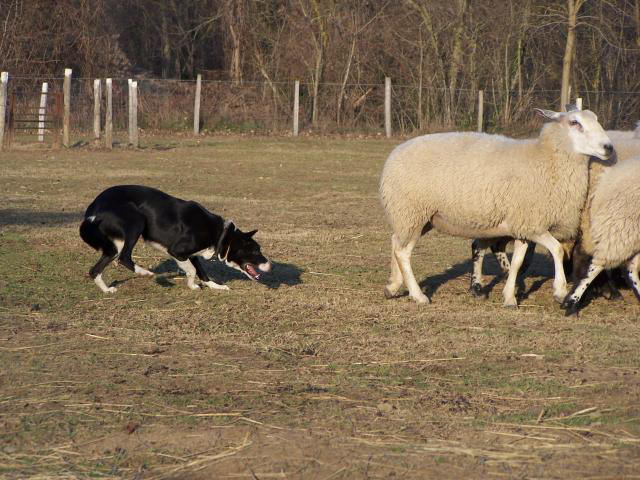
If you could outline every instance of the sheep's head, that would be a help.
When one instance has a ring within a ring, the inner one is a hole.
[[[535,109],[537,113],[545,118],[556,122],[565,130],[568,137],[575,152],[589,156],[593,156],[606,161],[610,159],[614,151],[611,141],[601,125],[597,122],[597,116],[592,112],[588,110],[582,110],[572,109],[566,112],[556,112],[548,110],[539,109]]]

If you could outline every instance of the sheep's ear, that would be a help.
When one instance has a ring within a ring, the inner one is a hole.
[[[580,111],[576,104],[567,104],[565,107],[566,112],[569,112]]]
[[[562,113],[556,112],[549,110],[534,108],[534,109],[538,114],[544,118],[546,118],[552,120],[558,120],[562,115]]]

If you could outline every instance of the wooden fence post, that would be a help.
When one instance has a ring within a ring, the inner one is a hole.
[[[0,77],[0,152],[3,148],[5,128],[6,111],[7,107],[8,87],[8,79],[9,77],[8,72],[1,72]]]
[[[105,127],[105,147],[111,150],[113,147],[113,136],[112,97],[112,79],[108,77],[105,81],[106,95],[106,104]]]
[[[44,140],[45,123],[46,117],[47,95],[48,93],[48,83],[44,82],[42,85],[38,117],[38,138],[39,142],[43,142]]]
[[[294,99],[293,122],[293,137],[298,136],[299,126],[299,90],[300,84],[299,80],[296,80],[294,86]]]
[[[477,131],[482,133],[483,129],[483,117],[484,111],[483,113],[484,99],[483,90],[479,90],[478,93],[478,105],[477,116],[478,114],[477,121]]]
[[[200,117],[200,113],[201,91],[201,78],[202,78],[201,74],[197,74],[196,86],[195,99],[194,110],[194,114],[193,127],[194,135],[199,135]]]
[[[94,79],[93,90],[94,88],[94,117],[93,122],[94,136],[95,142],[99,141],[100,137],[101,128],[100,121],[101,97],[101,79]]]
[[[128,130],[129,144],[133,143],[133,115],[132,94],[132,85],[133,79],[128,79]]]
[[[390,138],[392,133],[391,128],[391,77],[385,77],[385,104],[384,102],[385,110],[385,127],[386,137]]]
[[[138,115],[138,86],[137,81],[133,81],[131,85],[132,99],[132,140],[131,142],[134,148],[139,148],[139,132],[137,123]]]
[[[63,119],[63,145],[68,148],[70,144],[70,117],[71,95],[71,83],[72,69],[65,69],[64,77],[63,90],[64,98],[63,102],[64,106]]]
[[[578,110],[582,110],[583,108],[583,99],[581,97],[577,97],[579,98],[576,98],[576,106]]]

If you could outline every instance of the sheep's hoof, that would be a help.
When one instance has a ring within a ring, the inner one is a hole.
[[[470,289],[472,294],[476,297],[484,298],[488,298],[488,293],[483,285],[479,283],[472,283]]]
[[[577,316],[578,314],[579,306],[578,308],[579,303],[579,299],[569,296],[567,296],[561,304],[561,308],[565,309],[565,316],[570,316],[574,315]]]
[[[503,306],[509,308],[513,308],[517,309],[518,307],[517,301],[515,297],[514,298],[506,299],[505,300],[504,299]]]
[[[563,289],[558,291],[554,291],[553,296],[555,300],[559,303],[563,304],[565,299],[569,293],[567,289],[565,288]]]
[[[554,300],[559,303],[562,304],[566,295],[562,296],[564,295],[556,294],[554,292],[553,296]]]
[[[393,289],[388,286],[386,286],[384,290],[384,295],[387,299],[391,299],[395,298],[399,296],[399,288],[395,289]]]
[[[431,302],[430,301],[426,295],[422,294],[420,295],[415,295],[417,296],[411,295],[411,296],[417,304],[428,304]]]
[[[617,288],[613,287],[603,288],[602,295],[603,297],[610,301],[615,301],[620,300],[623,298],[620,292]]]

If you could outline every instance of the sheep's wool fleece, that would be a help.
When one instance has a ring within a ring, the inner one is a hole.
[[[579,226],[580,212],[585,203],[588,181],[588,156],[574,153],[563,127],[554,121],[544,125],[538,138],[522,140],[481,133],[459,132],[425,135],[408,141],[395,148],[388,158],[383,169],[380,188],[381,200],[391,225],[400,242],[405,242],[437,214],[458,227],[481,230],[507,225],[513,237],[526,239],[551,230],[558,240],[574,237]]]
[[[595,159],[591,159],[590,163],[588,196],[582,216],[580,227],[580,244],[583,251],[592,256],[595,250],[595,246],[591,234],[591,207],[595,190],[600,178],[605,171],[611,167],[605,166]],[[619,138],[614,141],[617,162],[623,162],[640,154],[640,138],[632,138],[623,139]]]
[[[613,268],[621,265],[640,251],[640,157],[634,157],[605,170],[595,190],[591,208],[591,234],[595,247],[593,262],[606,268]]]

